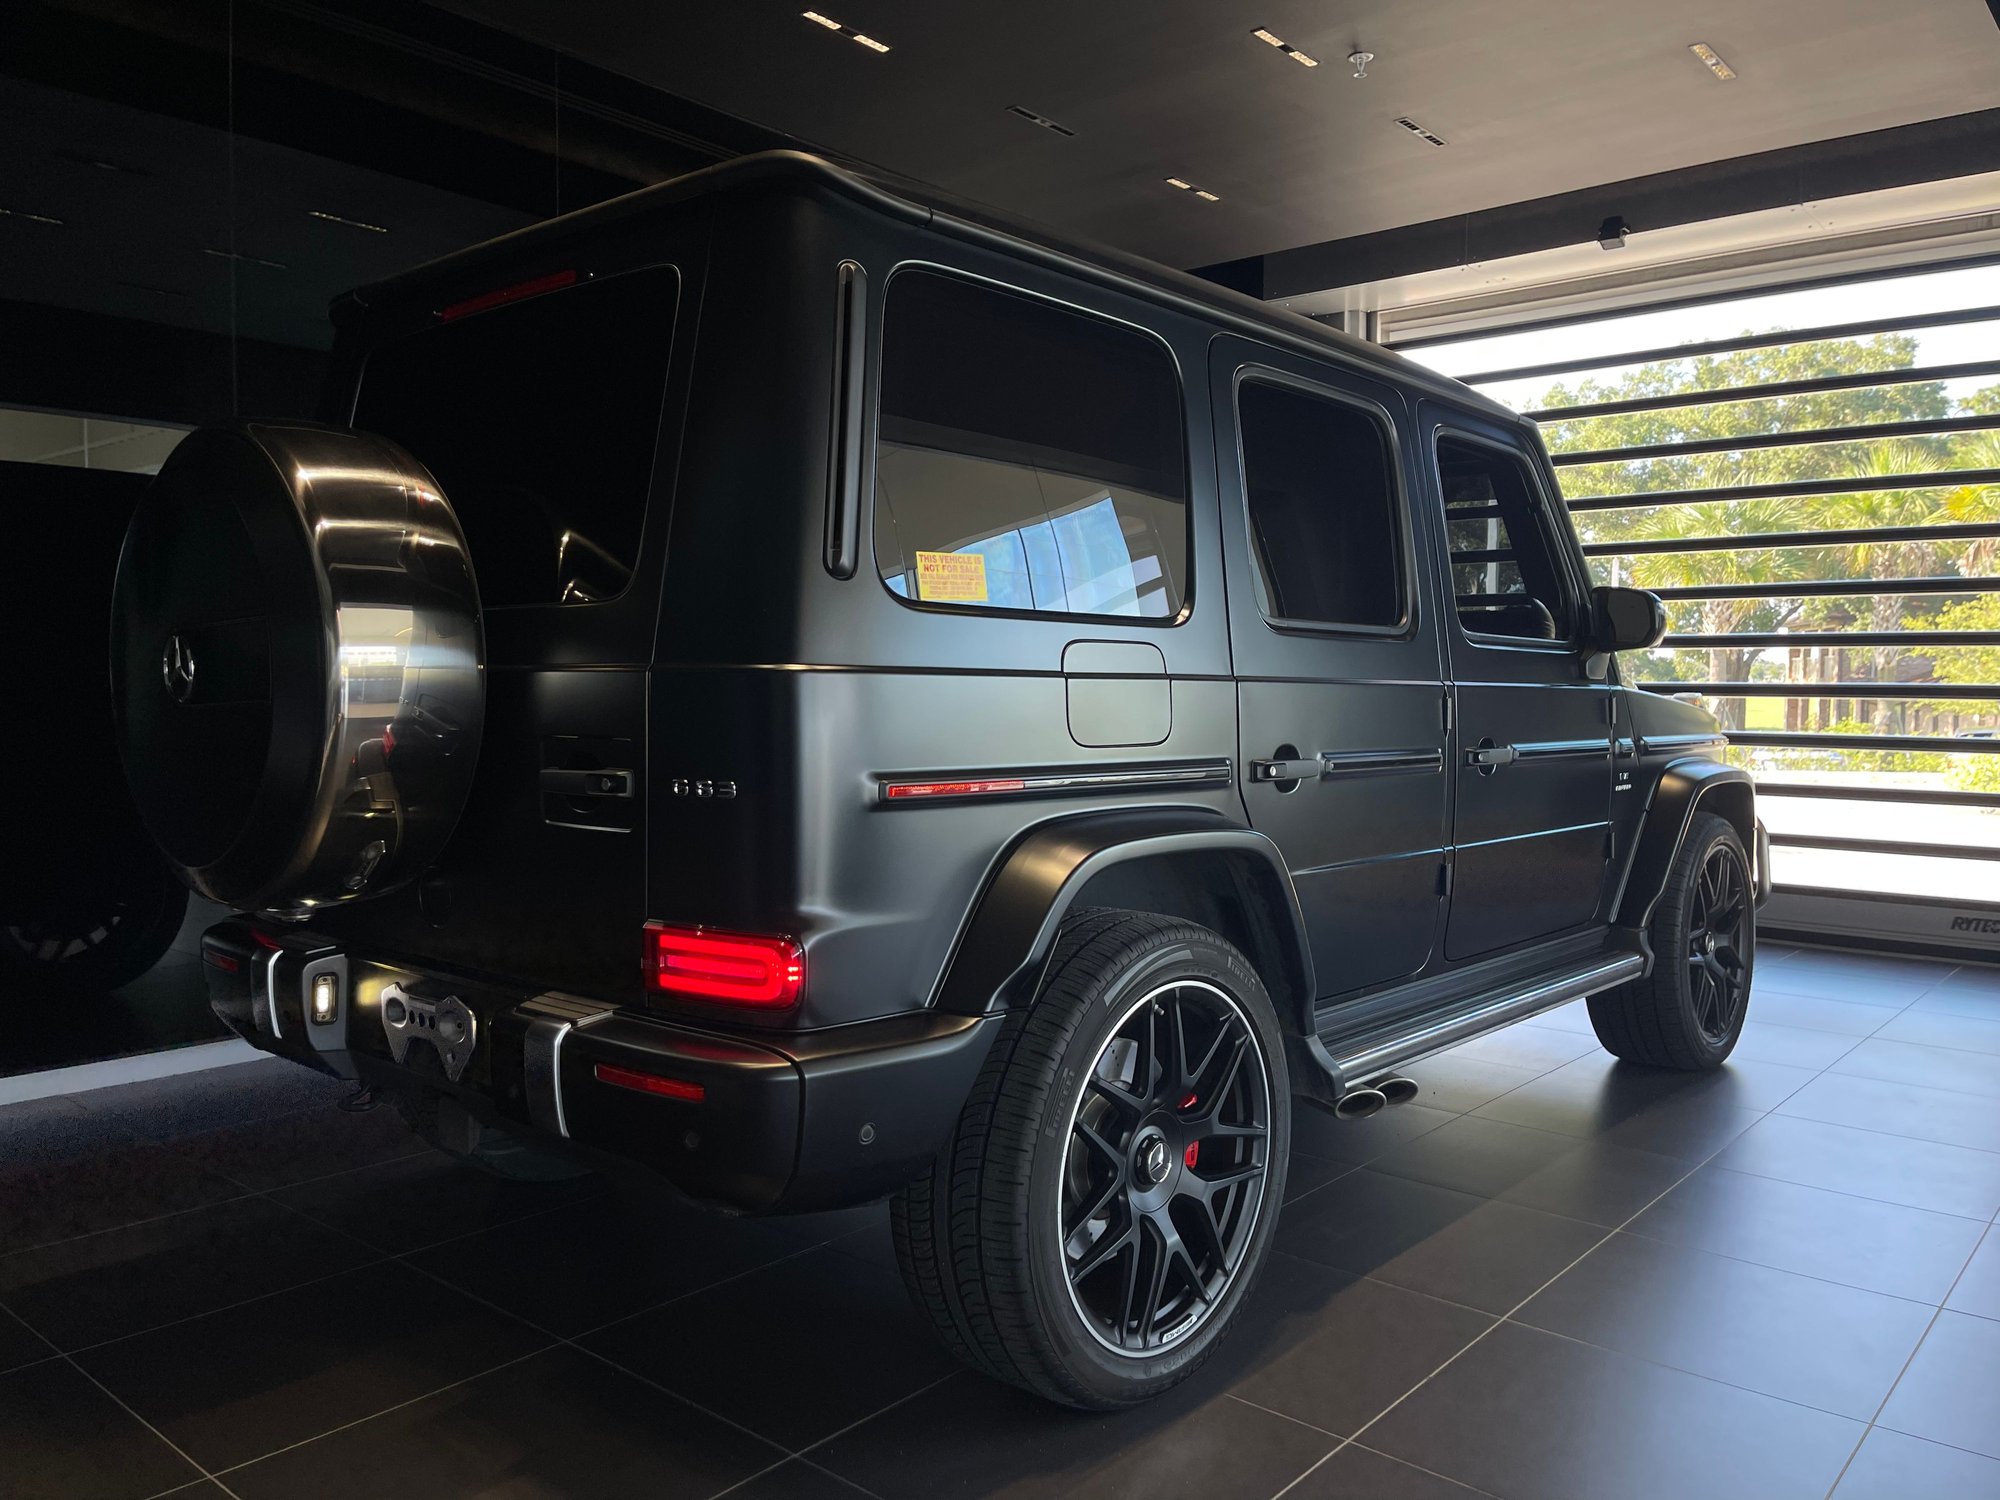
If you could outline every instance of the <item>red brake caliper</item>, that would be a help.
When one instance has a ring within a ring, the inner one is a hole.
[[[1194,1168],[1197,1164],[1199,1149],[1199,1141],[1190,1141],[1184,1149],[1184,1163],[1189,1168]],[[1179,1109],[1184,1112],[1194,1107],[1197,1102],[1197,1094],[1190,1092],[1180,1101]]]

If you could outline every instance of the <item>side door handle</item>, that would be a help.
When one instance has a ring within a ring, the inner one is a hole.
[[[548,794],[574,797],[630,799],[634,794],[634,773],[628,769],[577,770],[545,767],[540,773],[540,790]]]
[[[1517,748],[1511,745],[1494,745],[1489,742],[1465,751],[1466,765],[1488,771],[1515,762],[1519,756]]]
[[[1295,781],[1318,778],[1322,773],[1322,761],[1316,757],[1311,759],[1253,760],[1251,764],[1251,780],[1260,782]]]

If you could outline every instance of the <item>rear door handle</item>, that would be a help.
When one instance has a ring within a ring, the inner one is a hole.
[[[1518,759],[1519,753],[1516,747],[1510,745],[1498,746],[1489,744],[1466,750],[1466,762],[1468,766],[1490,769],[1510,764]]]
[[[1251,780],[1260,782],[1293,781],[1318,778],[1322,773],[1322,762],[1317,758],[1312,759],[1256,760],[1251,761]]]
[[[540,773],[540,791],[549,794],[576,797],[630,799],[634,794],[634,773],[629,769],[574,770],[545,767]]]

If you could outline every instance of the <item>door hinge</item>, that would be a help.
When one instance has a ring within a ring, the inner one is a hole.
[[[1442,697],[1441,706],[1441,720],[1443,733],[1448,736],[1452,733],[1454,717],[1454,700],[1452,692],[1447,688]]]
[[[1604,856],[1607,861],[1615,860],[1617,851],[1617,832],[1615,826],[1607,827],[1604,842]]]
[[[1616,726],[1619,721],[1618,705],[1620,696],[1614,692],[1606,694],[1607,719],[1610,724]]]
[[[1451,893],[1453,881],[1453,866],[1448,860],[1440,863],[1438,868],[1437,893],[1440,897],[1448,897]]]

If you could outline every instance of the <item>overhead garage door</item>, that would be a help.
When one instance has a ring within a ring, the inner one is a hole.
[[[1661,649],[1625,658],[1624,673],[1651,691],[1698,695],[1730,731],[1732,758],[1757,772],[1779,890],[1768,925],[1978,947],[2000,946],[2000,260],[1843,279],[1399,347],[1538,420],[1598,579],[1649,587],[1667,599],[1671,633]]]

